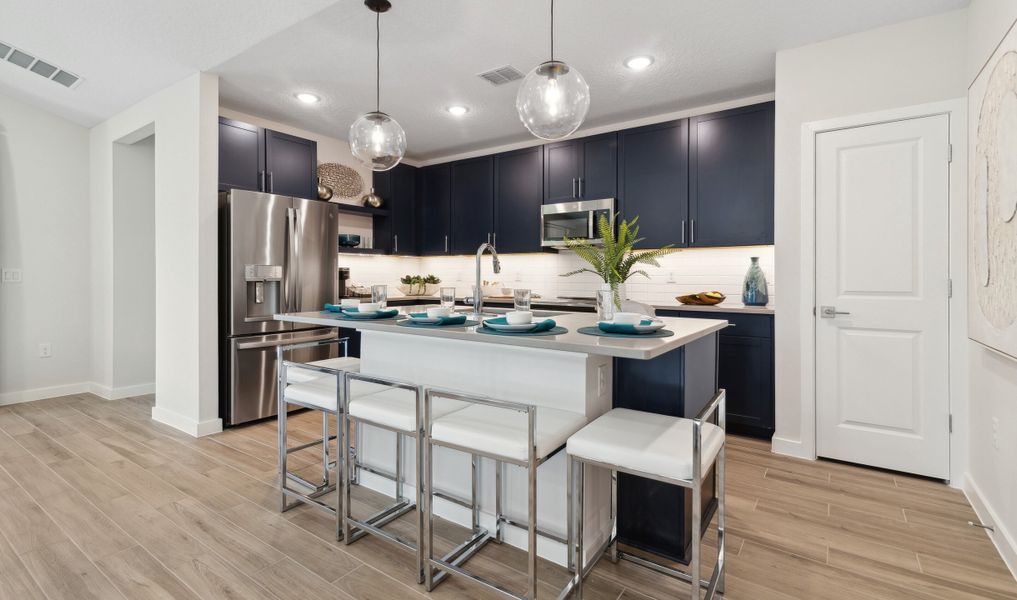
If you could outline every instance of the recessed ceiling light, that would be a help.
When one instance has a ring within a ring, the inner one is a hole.
[[[453,105],[447,107],[446,110],[449,113],[454,116],[462,116],[468,113],[471,110],[467,107],[462,105]]]
[[[313,104],[317,103],[321,100],[320,97],[311,93],[303,92],[295,94],[295,97],[302,102],[306,104]]]
[[[651,65],[654,61],[653,57],[644,55],[638,56],[631,57],[625,60],[624,65],[628,68],[635,71],[640,71],[645,69]]]

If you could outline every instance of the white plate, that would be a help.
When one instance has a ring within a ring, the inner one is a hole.
[[[414,317],[409,317],[407,320],[412,323],[421,324],[439,324],[443,318]]]
[[[483,323],[484,325],[492,329],[499,331],[520,332],[524,332],[532,330],[538,327],[543,321],[536,321],[526,324],[507,324],[491,323],[489,319]]]
[[[639,325],[637,324],[631,325],[635,331],[642,333],[649,333],[657,331],[661,329],[665,326],[663,322],[654,320],[650,325]],[[604,323],[609,323],[616,326],[623,325],[629,325],[627,324],[615,323],[612,321],[608,321]]]

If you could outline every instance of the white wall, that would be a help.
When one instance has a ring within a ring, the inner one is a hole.
[[[217,336],[217,224],[218,78],[204,73],[193,75],[157,93],[93,128],[90,133],[90,188],[92,243],[92,305],[94,377],[106,394],[113,393],[113,331],[117,316],[112,298],[114,254],[113,148],[116,142],[130,142],[155,131],[155,220],[156,294],[155,317],[156,358],[156,405],[152,412],[155,419],[197,436],[222,429],[218,411]]]
[[[969,358],[970,406],[969,465],[965,489],[981,519],[995,527],[995,532],[990,534],[1013,573],[1017,576],[1017,477],[1013,477],[1017,469],[1017,362],[994,353],[974,342],[967,341]],[[1017,19],[1017,2],[1010,0],[974,0],[969,8],[968,39],[965,85],[969,85],[1004,35]],[[993,418],[999,426],[993,431]]]
[[[88,130],[14,99],[0,95],[0,266],[23,269],[23,284],[0,284],[0,404],[30,400],[85,391],[90,377],[89,319],[90,305],[88,202]],[[53,358],[39,359],[38,343],[51,342]]]
[[[814,448],[807,432],[812,426],[803,412],[801,319],[811,316],[812,298],[803,296],[803,252],[801,234],[801,147],[803,123],[964,97],[966,86],[964,71],[966,44],[966,9],[903,23],[777,53],[776,73],[775,190],[775,267],[781,276],[782,292],[775,319],[776,339],[776,416],[775,451],[813,458]]]
[[[155,316],[156,312],[155,271],[155,137],[151,135],[132,144],[113,143],[113,304],[115,317],[113,322],[112,397],[117,398],[154,392],[155,374]]]

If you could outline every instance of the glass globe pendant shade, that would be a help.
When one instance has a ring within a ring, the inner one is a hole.
[[[354,156],[372,167],[372,171],[386,171],[397,165],[403,158],[406,148],[406,138],[404,130],[393,118],[382,112],[370,112],[361,116],[351,125],[349,133],[349,141],[351,150]]]
[[[533,135],[546,140],[554,140],[564,138],[578,129],[586,117],[590,102],[589,88],[583,76],[575,69],[560,61],[548,61],[537,66],[526,76],[517,93],[516,106],[520,118],[525,126]]]

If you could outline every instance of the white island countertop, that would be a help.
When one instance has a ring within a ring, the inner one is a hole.
[[[289,322],[347,328],[363,331],[376,331],[437,338],[462,340],[483,343],[544,349],[643,360],[655,358],[727,327],[728,321],[721,319],[659,317],[665,324],[665,328],[674,332],[674,336],[659,338],[627,338],[594,336],[579,333],[578,328],[588,326],[596,326],[596,315],[591,313],[563,312],[552,317],[558,325],[568,329],[568,333],[552,336],[492,335],[477,332],[475,327],[406,327],[397,325],[397,319],[369,320],[353,320],[337,318],[335,313],[313,311],[309,312],[276,314],[274,319]],[[401,307],[401,312],[413,311],[415,307]]]

